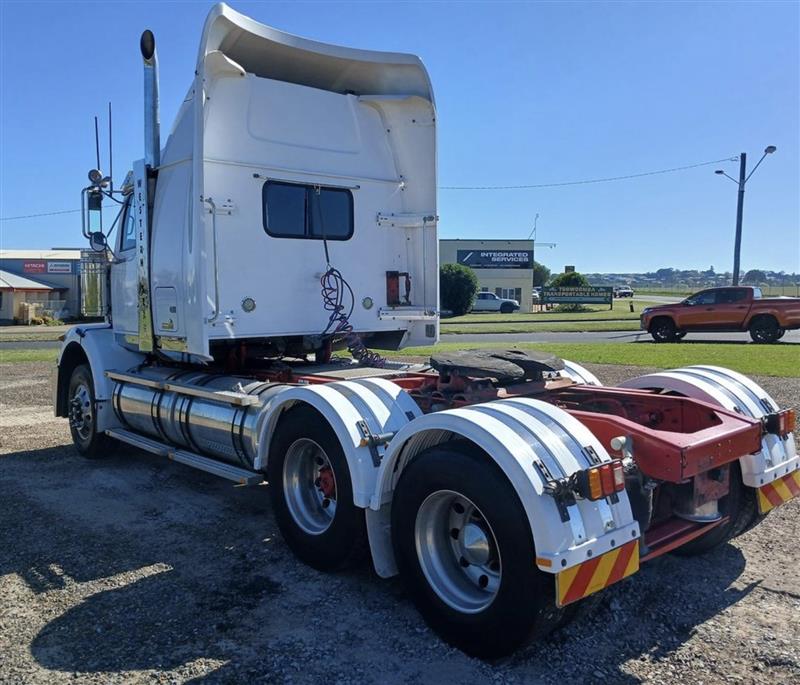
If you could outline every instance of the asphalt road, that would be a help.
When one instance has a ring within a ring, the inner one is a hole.
[[[440,342],[487,343],[545,342],[558,343],[568,343],[581,342],[604,343],[635,342],[653,343],[649,333],[642,331],[599,331],[595,332],[547,332],[525,333],[469,334],[441,334]],[[706,333],[688,333],[682,342],[718,342],[751,343],[749,333],[728,333],[708,332]],[[787,332],[779,344],[800,344],[800,329]]]

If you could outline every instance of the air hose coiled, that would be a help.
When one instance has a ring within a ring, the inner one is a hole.
[[[385,366],[386,360],[379,354],[368,349],[361,340],[360,336],[353,332],[353,327],[349,320],[355,306],[355,298],[352,289],[338,269],[328,264],[328,270],[320,277],[321,291],[324,310],[330,313],[328,323],[322,335],[327,335],[344,340],[349,352],[361,365],[380,368]],[[346,295],[350,298],[349,309],[345,304]]]

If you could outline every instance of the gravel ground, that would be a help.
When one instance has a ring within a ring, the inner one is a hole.
[[[84,461],[71,447],[66,421],[53,418],[49,403],[49,363],[0,365],[0,679],[4,683],[258,682],[281,683],[639,683],[800,683],[800,579],[797,574],[800,500],[774,511],[763,525],[702,558],[684,559],[668,555],[644,566],[640,573],[606,591],[595,608],[564,630],[496,665],[476,661],[443,644],[423,623],[396,580],[380,581],[368,567],[336,575],[321,574],[297,562],[280,539],[267,499],[266,486],[242,488],[153,456],[126,449],[102,462]],[[800,406],[800,378],[759,379],[782,405]],[[639,367],[589,366],[607,384],[645,372]]]

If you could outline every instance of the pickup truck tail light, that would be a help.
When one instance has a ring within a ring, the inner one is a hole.
[[[625,487],[625,479],[622,460],[613,460],[576,473],[576,491],[584,498],[593,501],[601,499],[622,491]]]
[[[781,411],[772,413],[763,417],[764,432],[785,436],[795,431],[796,425],[796,413],[794,409],[787,409]]]

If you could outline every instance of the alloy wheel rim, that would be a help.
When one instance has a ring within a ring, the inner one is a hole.
[[[283,489],[287,506],[294,521],[303,531],[311,535],[320,535],[328,529],[334,520],[337,504],[337,491],[335,474],[328,456],[319,444],[308,438],[301,438],[289,445],[284,462],[283,473]]]
[[[429,495],[422,503],[417,513],[414,530],[416,551],[421,568],[430,586],[442,601],[459,612],[472,614],[485,610],[494,600],[500,588],[502,576],[502,563],[495,535],[488,521],[480,510],[470,499],[459,493],[451,490],[439,490]]]
[[[93,416],[91,395],[87,387],[83,384],[79,384],[75,389],[70,401],[69,412],[70,426],[77,432],[81,439],[86,440],[90,438],[93,430]]]

